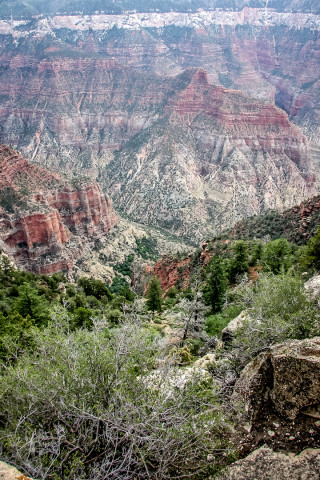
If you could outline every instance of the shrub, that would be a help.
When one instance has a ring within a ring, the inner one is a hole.
[[[253,294],[250,298],[247,310],[250,318],[237,333],[233,347],[241,349],[244,355],[244,363],[261,351],[268,348],[272,345],[290,339],[302,339],[312,337],[320,334],[320,313],[316,304],[307,298],[301,277],[286,274],[278,275],[261,275],[255,286]]]
[[[168,361],[165,366],[162,359],[160,371],[154,369],[162,355],[158,350],[159,339],[134,323],[127,322],[107,335],[96,330],[90,332],[85,330],[64,334],[54,326],[35,336],[36,345],[34,354],[26,354],[18,365],[9,369],[0,379],[0,408],[1,414],[0,437],[3,458],[11,461],[35,478],[103,480],[132,479],[151,480],[170,477],[207,478],[221,461],[222,452],[229,452],[225,434],[228,428],[218,402],[213,383],[192,374],[181,389],[172,386],[174,368]]]
[[[275,274],[281,273],[282,269],[285,273],[291,267],[293,263],[292,248],[290,244],[286,239],[281,238],[276,240],[275,240],[268,243],[265,248],[262,257],[262,264],[265,270],[269,271]]]
[[[243,307],[237,306],[232,305],[225,309],[221,312],[214,315],[211,315],[206,318],[205,327],[206,331],[210,337],[215,336],[219,336],[224,328],[228,325],[228,323],[241,313]]]

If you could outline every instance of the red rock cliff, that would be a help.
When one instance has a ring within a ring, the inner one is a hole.
[[[28,270],[39,273],[51,273],[61,270],[69,271],[73,269],[74,261],[82,255],[82,244],[106,234],[117,223],[117,217],[112,207],[111,202],[102,192],[98,184],[87,182],[68,183],[58,175],[33,165],[6,146],[0,146],[0,239],[2,247],[9,255],[13,257],[18,265]]]

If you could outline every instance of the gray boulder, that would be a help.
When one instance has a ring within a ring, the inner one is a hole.
[[[273,347],[267,352],[261,354],[246,366],[235,386],[233,397],[234,401],[243,400],[253,420],[265,415],[267,405],[283,417],[294,420],[298,414],[303,413],[308,414],[308,411],[317,411],[320,403],[320,336],[312,339],[298,340],[291,340]]]
[[[266,447],[262,447],[252,453],[246,458],[236,462],[223,472],[218,480],[319,480],[320,474],[320,449],[308,449],[302,452],[298,455],[275,452],[271,449]]]

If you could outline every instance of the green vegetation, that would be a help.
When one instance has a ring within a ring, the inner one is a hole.
[[[316,271],[320,272],[320,227],[319,227],[315,236],[308,241],[307,246],[301,257],[301,263],[304,268],[308,270]]]
[[[59,479],[63,480],[72,478],[93,480],[107,474],[109,479],[122,478],[159,478],[179,472],[185,472],[195,478],[205,478],[220,465],[219,451],[231,452],[227,439],[228,426],[219,408],[218,396],[211,381],[198,379],[187,382],[184,389],[174,389],[169,396],[165,377],[153,378],[152,373],[157,363],[159,354],[157,337],[153,338],[143,327],[129,319],[109,335],[103,330],[79,330],[73,333],[65,333],[53,323],[47,329],[32,336],[34,343],[33,352],[23,356],[18,368],[12,368],[0,378],[0,406],[3,419],[0,438],[4,449],[35,477]],[[67,330],[68,326],[60,316],[57,321]],[[216,461],[207,462],[208,455]],[[169,362],[167,368],[174,372]],[[31,441],[34,448],[29,448]]]
[[[206,319],[205,324],[205,329],[209,336],[211,337],[215,336],[219,336],[224,328],[228,325],[228,323],[240,314],[243,308],[241,305],[230,305],[224,309],[220,312],[213,315],[209,315]]]
[[[184,273],[189,274],[189,287],[180,281],[163,295],[159,279],[155,276],[151,279],[144,299],[136,297],[120,272],[109,287],[99,280],[87,277],[79,278],[76,283],[69,283],[62,274],[36,275],[14,269],[5,254],[0,255],[0,438],[3,458],[10,460],[34,477],[65,480],[71,478],[95,480],[107,472],[110,479],[125,477],[129,480],[167,478],[213,479],[218,471],[235,458],[235,451],[231,443],[230,424],[232,417],[228,407],[233,384],[247,363],[274,344],[288,340],[310,338],[320,334],[320,315],[317,300],[306,294],[303,280],[320,269],[320,231],[305,247],[298,247],[281,238],[268,242],[253,240],[215,243],[214,248],[205,252],[212,258],[202,266],[203,257],[197,252],[185,259],[177,259],[178,265],[184,262]],[[224,344],[218,341],[222,330],[243,311],[241,319]],[[193,365],[196,359],[214,351],[215,355],[207,367],[207,376]],[[132,255],[121,266],[122,273],[133,263]],[[143,241],[139,247],[147,254],[148,242]],[[175,262],[167,259],[167,267],[173,268]]]
[[[229,278],[231,282],[235,282],[237,278],[249,271],[249,261],[247,245],[245,241],[239,240],[233,245],[232,250],[234,255],[230,262],[229,269]]]
[[[113,269],[125,276],[127,276],[131,277],[132,273],[132,271],[131,266],[134,259],[134,255],[133,254],[129,255],[128,255],[124,262],[120,264],[116,264]]]
[[[256,283],[254,290],[246,287],[235,302],[235,306],[246,308],[247,318],[235,333],[232,342],[231,356],[238,372],[254,357],[271,346],[289,339],[304,339],[319,335],[320,331],[320,314],[317,303],[307,297],[302,280],[298,275],[283,273],[279,275],[269,274],[263,274]]]
[[[265,248],[262,257],[262,264],[265,270],[269,271],[275,274],[279,274],[282,270],[287,271],[293,263],[292,247],[286,239],[281,238],[268,243]]]
[[[207,304],[211,307],[213,313],[220,311],[223,305],[228,284],[227,280],[227,276],[226,269],[224,261],[221,257],[217,256],[211,259],[206,270],[206,283],[204,289],[204,299]]]
[[[158,256],[157,249],[157,244],[155,239],[151,237],[143,237],[140,239],[136,239],[137,248],[136,250],[138,255],[139,255],[144,259],[154,259]]]
[[[148,309],[151,310],[153,315],[154,315],[155,311],[160,312],[161,312],[162,308],[162,291],[158,277],[154,276],[156,277],[153,277],[148,286],[148,288],[146,294],[146,300],[147,298],[146,304]]]

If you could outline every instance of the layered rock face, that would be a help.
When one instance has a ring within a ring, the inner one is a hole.
[[[89,242],[106,234],[118,220],[112,208],[110,200],[104,195],[96,182],[92,183],[86,181],[76,182],[72,185],[58,175],[32,165],[20,155],[6,146],[0,146],[0,153],[0,237],[3,250],[14,259],[17,264],[25,269],[39,273],[51,273],[62,270],[67,271],[72,270],[75,260],[81,257],[83,248],[83,242]]]
[[[297,127],[291,124],[286,113],[272,105],[251,98],[241,92],[209,85],[205,70],[199,69],[185,90],[171,99],[165,109],[167,116],[138,136],[133,143],[129,142],[107,167],[110,188],[116,204],[135,218],[143,219],[144,222],[158,224],[197,243],[202,239],[212,235],[233,224],[242,217],[257,214],[268,208],[282,209],[301,201],[315,191],[316,177],[310,156],[306,138]]]
[[[79,15],[59,15],[18,20],[0,21],[1,48],[0,52],[1,140],[19,148],[24,155],[46,166],[58,166],[71,175],[80,171],[106,185],[112,185],[116,205],[140,221],[157,224],[195,243],[242,218],[270,207],[284,209],[312,195],[318,187],[317,173],[320,150],[319,75],[319,18],[315,4],[268,2],[267,8],[243,8],[243,3],[230,4],[227,11],[218,10],[196,11],[173,12]],[[302,128],[303,134],[291,124],[292,120]],[[106,177],[106,168],[112,179],[110,184]],[[288,115],[275,108],[275,104],[281,107]]]

